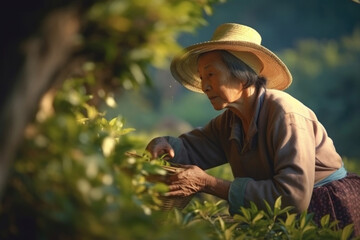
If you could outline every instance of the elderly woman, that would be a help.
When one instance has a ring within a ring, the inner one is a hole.
[[[182,85],[193,91],[205,93],[215,110],[228,109],[212,120],[205,127],[195,129],[178,137],[165,136],[153,139],[146,148],[154,158],[167,153],[170,162],[185,164],[186,170],[170,178],[168,196],[185,196],[200,192],[204,192],[228,200],[230,214],[236,214],[242,206],[249,206],[250,201],[256,203],[260,208],[264,208],[264,200],[271,204],[281,195],[284,206],[294,206],[297,213],[306,210],[314,212],[317,222],[324,214],[330,214],[333,219],[338,219],[340,228],[353,222],[356,236],[360,234],[360,177],[349,173],[344,169],[342,159],[337,152],[323,125],[319,122],[313,111],[282,90],[288,87],[292,81],[291,75],[285,64],[273,53],[261,45],[261,37],[254,29],[240,24],[223,24],[217,28],[211,40],[191,46],[173,60],[171,67],[172,74]],[[207,174],[204,170],[221,165],[229,162],[234,177],[234,181],[219,179]]]

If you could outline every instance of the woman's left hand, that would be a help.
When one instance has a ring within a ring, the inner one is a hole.
[[[166,193],[165,196],[188,196],[201,191],[206,187],[206,183],[209,176],[206,172],[197,166],[193,165],[185,165],[184,170],[174,175],[169,176],[166,183],[168,184],[169,188],[169,192]]]

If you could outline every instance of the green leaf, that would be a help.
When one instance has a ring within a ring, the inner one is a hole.
[[[154,203],[159,206],[162,204],[162,200],[160,200],[157,196],[153,195],[151,196]]]
[[[145,76],[142,70],[139,65],[134,63],[130,65],[130,72],[132,73],[133,77],[136,81],[136,82],[140,84],[144,84],[145,82]]]
[[[271,217],[273,217],[274,213],[273,213],[272,209],[267,201],[264,200],[264,202],[267,212],[270,216]]]
[[[234,234],[234,231],[237,226],[237,224],[233,224],[232,226],[224,231],[225,239],[226,240],[231,240]]]
[[[278,213],[278,215],[280,215],[284,213],[286,213],[295,208],[292,206],[288,206],[286,207],[285,208],[280,210]]]
[[[239,222],[240,223],[249,223],[247,219],[243,216],[238,214],[235,214],[233,218],[235,220]]]
[[[335,220],[331,222],[329,226],[329,228],[333,228],[337,226],[339,221],[337,220]]]
[[[317,228],[314,226],[308,225],[304,227],[303,232],[304,233],[308,232],[309,231],[315,230]]]
[[[306,211],[304,211],[300,216],[300,228],[303,229],[305,227],[306,223]]]
[[[127,134],[136,130],[135,128],[126,128],[121,131],[121,135],[123,135]]]
[[[85,107],[87,111],[87,115],[89,119],[93,119],[99,115],[99,113],[95,107],[93,106],[87,105],[89,104],[84,104],[84,108]]]
[[[255,213],[258,212],[258,209],[255,203],[251,201],[250,204],[251,211]]]
[[[183,222],[181,223],[185,225],[191,222],[192,220],[193,222],[194,216],[194,215],[191,211],[190,213],[186,213],[183,217]]]
[[[240,206],[241,212],[247,221],[248,222],[252,221],[251,220],[251,216],[250,212],[247,208],[241,207]]]
[[[115,139],[112,137],[107,137],[103,140],[102,145],[102,147],[103,153],[105,157],[108,157],[113,153],[116,143]]]
[[[320,221],[321,226],[324,228],[328,226],[330,221],[330,215],[328,214],[324,216],[323,216]]]
[[[108,122],[106,118],[102,117],[100,120],[100,124],[103,125],[109,124],[108,123]]]
[[[109,124],[110,126],[114,126],[118,119],[117,117],[114,118],[109,121]]]
[[[183,220],[183,216],[179,210],[175,208],[174,210],[173,210],[175,215],[175,219],[177,223],[181,223]]]
[[[226,227],[224,220],[219,216],[218,218],[217,216],[217,221],[219,222],[220,228],[222,231],[225,231]]]
[[[264,217],[264,215],[262,211],[258,212],[254,218],[253,217],[252,223],[254,224],[258,221]]]
[[[354,224],[350,224],[346,226],[345,226],[342,231],[341,238],[341,240],[345,240],[349,239],[353,231],[353,228]]]
[[[162,183],[156,183],[153,187],[154,190],[158,192],[163,193],[167,192],[169,188],[168,187],[166,184]]]
[[[204,6],[204,11],[205,11],[207,15],[212,15],[213,12],[211,7],[209,5],[205,5],[207,6]]]
[[[288,214],[288,215],[285,222],[285,226],[290,226],[294,225],[297,215],[298,214],[294,213],[292,214]]]
[[[118,116],[119,117],[116,117],[110,120],[109,122],[109,126],[114,127],[118,128],[116,129],[121,129],[123,126],[124,125],[122,117]]]
[[[281,208],[281,204],[282,204],[281,200],[281,196],[277,198],[274,205],[275,210],[276,208],[279,209]]]

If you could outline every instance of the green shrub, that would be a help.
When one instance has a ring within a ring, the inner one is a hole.
[[[85,94],[84,79],[70,79],[64,85],[62,90],[57,93],[52,105],[53,109],[41,109],[37,116],[37,120],[26,129],[26,138],[13,165],[8,184],[0,206],[1,219],[0,224],[0,239],[156,239],[160,238],[169,239],[173,232],[179,231],[174,225],[162,226],[161,222],[165,213],[155,212],[157,197],[160,192],[166,190],[162,184],[145,182],[145,176],[155,172],[161,174],[161,168],[141,159],[136,159],[125,156],[126,151],[133,151],[143,147],[143,139],[129,133],[134,130],[125,128],[121,116],[107,121],[104,113],[98,112],[96,108],[86,103],[91,97]],[[193,237],[202,239],[190,230],[185,233]],[[125,165],[131,172],[131,177],[123,170]]]
[[[325,215],[321,220],[321,226],[317,226],[313,220],[313,214],[308,214],[306,211],[301,214],[291,213],[292,207],[281,208],[281,197],[279,197],[272,208],[265,202],[267,207],[267,211],[259,210],[253,202],[250,208],[241,207],[240,212],[232,218],[225,214],[221,214],[226,206],[223,201],[215,202],[211,203],[205,202],[201,204],[195,201],[186,210],[181,217],[177,216],[178,221],[185,225],[191,225],[192,222],[201,220],[209,223],[212,227],[212,239],[222,239],[226,240],[235,239],[322,239],[350,239],[353,231],[353,223],[341,229],[337,229],[337,221],[330,222],[330,215]],[[179,215],[179,211],[175,214]]]
[[[319,228],[312,222],[312,215],[305,212],[299,216],[289,213],[290,207],[281,209],[281,198],[278,199],[273,207],[268,206],[266,211],[258,210],[254,203],[250,208],[241,208],[241,213],[232,218],[227,213],[227,204],[223,201],[201,201],[196,198],[183,210],[159,211],[159,196],[168,189],[164,184],[147,181],[147,176],[154,174],[163,175],[164,171],[156,161],[149,161],[148,157],[136,158],[124,155],[128,151],[143,151],[146,138],[131,133],[134,129],[125,128],[123,118],[117,117],[109,120],[105,118],[105,113],[101,113],[86,102],[92,97],[85,95],[84,79],[69,79],[56,95],[51,104],[52,108],[40,109],[36,121],[27,128],[25,139],[12,168],[7,188],[0,206],[0,239],[187,239],[344,239],[348,239],[352,231],[352,225],[337,230],[335,222],[330,223],[328,215],[323,218]]]

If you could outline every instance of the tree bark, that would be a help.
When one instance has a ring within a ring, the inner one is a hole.
[[[78,44],[77,38],[80,28],[80,17],[75,8],[68,7],[56,10],[48,14],[42,23],[42,30],[40,36],[29,38],[24,44],[24,61],[19,74],[16,78],[10,80],[17,82],[8,96],[5,100],[5,104],[0,115],[0,120],[3,129],[0,138],[0,198],[6,185],[9,169],[16,155],[18,147],[22,140],[26,126],[34,116],[41,98],[44,94],[61,75]]]

